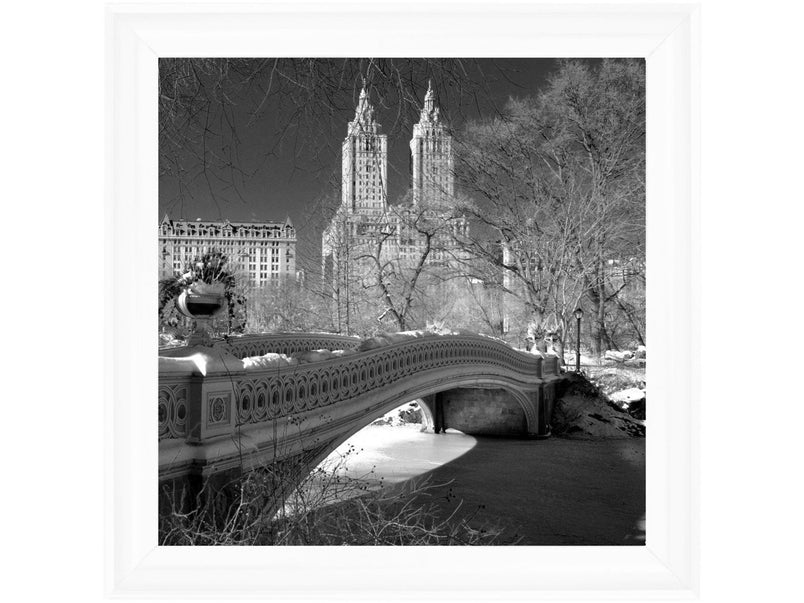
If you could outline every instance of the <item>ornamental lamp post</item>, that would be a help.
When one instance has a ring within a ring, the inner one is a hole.
[[[576,360],[576,372],[580,372],[580,348],[581,326],[581,322],[583,315],[583,310],[579,307],[574,311],[574,315],[577,321],[577,327]]]

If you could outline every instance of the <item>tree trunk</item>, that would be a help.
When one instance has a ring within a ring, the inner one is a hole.
[[[632,312],[618,297],[616,300],[618,305],[625,315],[630,323],[633,330],[637,337],[639,344],[645,346],[645,342],[640,326],[637,321]]]
[[[554,348],[559,360],[560,366],[565,366],[565,334],[567,333],[566,322],[562,319],[558,327],[557,331],[554,336],[553,343]]]
[[[602,305],[596,288],[590,288],[587,292],[587,297],[592,306],[593,310],[588,320],[589,324],[589,330],[592,352],[594,356],[602,356],[602,339],[600,331],[599,318],[599,311]]]
[[[605,275],[602,259],[598,259],[598,264],[595,270],[592,281],[588,283],[587,296],[593,307],[593,314],[590,318],[590,328],[593,353],[598,357],[602,356],[607,349],[611,349],[612,343],[606,327],[605,313],[606,307],[606,298]]]

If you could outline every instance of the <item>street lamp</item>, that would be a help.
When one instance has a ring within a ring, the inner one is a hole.
[[[580,346],[581,326],[581,322],[583,315],[583,310],[579,307],[574,311],[574,315],[577,321],[577,329],[576,327],[577,334],[576,357],[576,372],[580,372]]]

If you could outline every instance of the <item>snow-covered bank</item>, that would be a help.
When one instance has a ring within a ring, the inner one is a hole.
[[[560,386],[552,420],[552,428],[555,435],[570,437],[603,438],[645,437],[645,421],[635,418],[609,399],[599,387],[582,376],[574,373],[566,373],[565,380]]]

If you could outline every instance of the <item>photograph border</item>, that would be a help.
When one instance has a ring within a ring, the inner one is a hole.
[[[174,597],[367,600],[376,599],[504,600],[555,598],[694,598],[699,589],[699,470],[700,338],[700,20],[698,4],[610,4],[468,3],[444,1],[425,5],[404,3],[116,4],[106,7],[106,66],[105,349],[105,594],[118,597]],[[651,346],[647,373],[651,391],[646,479],[647,539],[646,546],[550,547],[338,547],[157,547],[157,364],[156,345],[158,163],[157,58],[165,56],[373,56],[582,57],[641,57],[647,60],[647,331]]]

